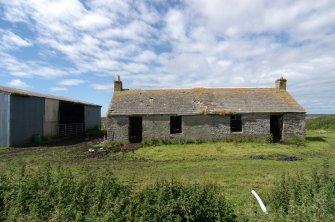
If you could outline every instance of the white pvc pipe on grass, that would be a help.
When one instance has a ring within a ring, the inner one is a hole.
[[[252,190],[251,192],[254,196],[258,202],[262,210],[265,214],[268,214],[267,210],[263,202],[259,196],[256,192],[257,191]]]

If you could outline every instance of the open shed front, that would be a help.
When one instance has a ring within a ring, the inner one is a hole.
[[[88,106],[84,104],[58,100],[52,99],[45,99],[45,109],[43,125],[43,137],[54,137],[58,136],[63,137],[81,135],[87,130],[95,128],[100,128],[101,117],[100,110],[100,106]]]
[[[64,101],[59,101],[59,136],[63,137],[68,136],[72,136],[79,135],[83,133],[84,133],[85,125],[85,116],[84,109],[85,105],[81,104],[68,102]]]

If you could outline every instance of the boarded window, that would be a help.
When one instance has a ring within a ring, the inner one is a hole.
[[[241,115],[231,115],[230,122],[231,133],[232,132],[241,132],[242,130],[242,124]]]
[[[170,134],[172,134],[181,133],[182,131],[182,121],[181,116],[171,116],[170,119]]]

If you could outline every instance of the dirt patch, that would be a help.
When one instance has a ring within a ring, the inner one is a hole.
[[[302,158],[294,156],[281,156],[283,157],[279,157],[275,160],[280,161],[295,161],[302,160]]]
[[[257,155],[255,156],[251,156],[250,159],[255,160],[264,160],[265,159],[263,155]]]
[[[255,155],[256,156],[251,156],[250,159],[255,160],[268,160],[285,161],[296,161],[303,160],[302,158],[294,156],[276,156],[278,157],[271,156]]]
[[[121,147],[117,147],[99,148],[96,149],[92,148],[88,149],[88,153],[92,156],[90,157],[102,157],[108,154],[109,153],[116,153],[120,152],[124,153],[133,152],[138,149],[144,146],[143,145],[142,143],[131,143]]]

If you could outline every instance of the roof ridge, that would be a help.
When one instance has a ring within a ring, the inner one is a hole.
[[[185,90],[202,89],[207,89],[211,90],[218,89],[277,89],[274,87],[197,87],[193,88],[162,88],[144,89],[128,89],[124,90],[125,92],[128,91],[147,91],[164,90]]]
[[[30,91],[22,89],[15,88],[3,86],[0,86],[0,92],[5,92],[7,93],[20,95],[27,96],[37,97],[51,99],[76,103],[78,103],[91,106],[100,106],[101,108],[101,105],[96,104],[79,100],[66,97],[62,96],[57,96],[49,94],[39,93],[41,92]]]

